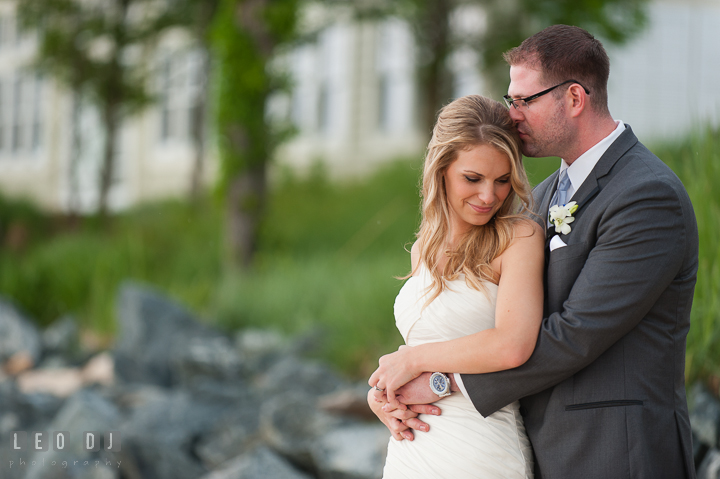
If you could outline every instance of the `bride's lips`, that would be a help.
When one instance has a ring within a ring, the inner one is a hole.
[[[493,206],[483,207],[479,207],[468,203],[469,206],[475,211],[482,214],[486,214],[491,212],[493,208],[491,207]]]

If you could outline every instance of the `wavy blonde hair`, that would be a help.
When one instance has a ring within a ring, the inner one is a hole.
[[[411,275],[415,273],[420,264],[424,263],[432,274],[433,280],[427,305],[447,287],[446,282],[456,279],[463,273],[468,286],[480,291],[486,292],[483,281],[496,282],[495,274],[490,265],[493,260],[503,253],[512,241],[515,223],[526,217],[522,214],[531,209],[531,188],[522,163],[520,142],[514,123],[505,107],[498,102],[478,95],[471,95],[459,98],[447,105],[440,111],[425,158],[422,181],[422,220],[417,236],[419,244],[420,260]],[[446,243],[450,230],[450,212],[444,178],[445,171],[457,158],[460,151],[471,149],[479,145],[488,145],[509,156],[511,167],[510,180],[511,190],[496,214],[487,224],[472,227],[453,251],[446,249]],[[437,271],[442,254],[449,257],[442,271]]]

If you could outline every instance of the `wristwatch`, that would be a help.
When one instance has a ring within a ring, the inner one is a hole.
[[[430,387],[433,392],[441,398],[446,397],[451,395],[450,386],[450,381],[448,377],[444,374],[440,372],[434,372],[430,378]]]

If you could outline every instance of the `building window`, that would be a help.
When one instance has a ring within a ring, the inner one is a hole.
[[[391,129],[390,108],[391,97],[390,92],[391,87],[389,74],[382,72],[380,72],[378,76],[379,85],[378,92],[378,125],[382,131],[388,131]]]
[[[16,22],[13,16],[3,15],[5,16],[0,16],[0,48],[6,48],[9,46],[13,46],[15,41],[15,34]]]
[[[330,90],[328,81],[321,81],[318,91],[318,120],[317,122],[319,131],[323,133],[328,133],[330,129]]]
[[[15,155],[23,154],[36,151],[42,147],[42,101],[43,79],[37,75],[19,75],[12,79],[0,79],[0,153]]]
[[[7,116],[8,108],[6,107],[5,94],[5,89],[6,83],[2,80],[0,80],[0,153],[4,153],[7,145],[6,141],[7,123]]]
[[[192,131],[193,113],[199,97],[200,89],[204,87],[206,72],[203,71],[204,53],[200,49],[170,53],[165,54],[160,63],[159,79],[160,97],[160,141],[185,141],[190,138]]]

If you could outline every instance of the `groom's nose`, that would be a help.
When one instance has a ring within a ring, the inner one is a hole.
[[[525,118],[522,112],[517,109],[513,107],[512,106],[509,110],[509,111],[511,118],[516,123],[517,123]]]

